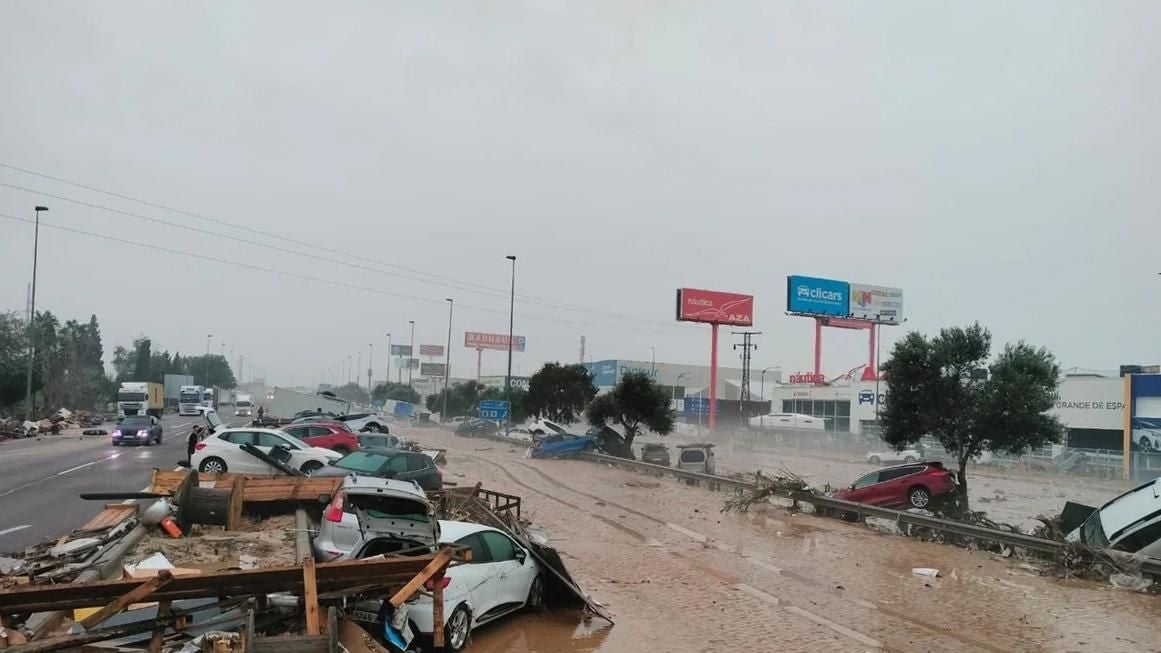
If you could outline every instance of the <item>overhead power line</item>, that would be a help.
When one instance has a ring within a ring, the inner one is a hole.
[[[47,222],[42,219],[39,227],[57,230],[146,249],[153,252],[160,252],[272,274],[312,282],[382,295],[441,305],[445,304],[446,300],[412,295],[286,271],[182,250],[144,242],[136,241]],[[525,313],[519,315],[523,319],[543,320],[572,325],[603,326],[622,329],[639,330],[631,325],[572,320],[542,315]],[[466,304],[462,308],[507,316],[508,311]],[[0,218],[30,224],[34,223],[33,219],[1,213]]]
[[[337,255],[344,258],[336,260],[297,250],[292,250],[272,245],[131,212],[73,198],[66,197],[8,183],[0,183],[0,186],[53,198],[100,210],[107,211],[172,227],[236,241],[250,245],[311,258],[386,275],[404,278],[415,281],[498,298],[507,298],[509,290],[453,278],[399,265],[368,259],[374,265],[409,273],[402,274],[346,261],[351,252],[297,239],[247,226],[88,185],[0,161],[0,167],[93,192],[266,237]],[[516,295],[518,300],[551,308],[643,323],[665,328],[685,329],[687,325],[670,323],[529,295]]]

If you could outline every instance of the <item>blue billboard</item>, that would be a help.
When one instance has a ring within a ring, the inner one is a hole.
[[[604,360],[599,362],[584,363],[584,367],[588,370],[594,385],[598,387],[610,387],[616,385],[618,378],[618,364],[616,360]]]
[[[793,313],[840,317],[847,317],[850,313],[849,301],[850,291],[849,282],[835,280],[801,276],[789,276],[787,280],[787,311]]]
[[[688,397],[683,399],[683,414],[689,416],[708,415],[710,411],[710,399],[702,397]]]

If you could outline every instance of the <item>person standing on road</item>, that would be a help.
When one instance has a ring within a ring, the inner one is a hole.
[[[264,410],[263,406],[260,405],[257,411],[257,415],[260,422],[263,418],[264,414]]]
[[[199,442],[201,433],[201,426],[197,425],[192,429],[187,441],[187,460],[192,461],[192,456],[196,449],[196,444]]]

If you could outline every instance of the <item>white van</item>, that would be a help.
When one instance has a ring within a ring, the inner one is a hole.
[[[788,413],[771,413],[750,418],[749,425],[752,429],[763,430],[794,429],[826,431],[826,419],[802,414]]]
[[[1081,526],[1067,536],[1068,541],[1081,541],[1092,547],[1100,549],[1109,548],[1130,553],[1139,553],[1153,557],[1161,557],[1161,477],[1143,484],[1113,499],[1091,514]]]

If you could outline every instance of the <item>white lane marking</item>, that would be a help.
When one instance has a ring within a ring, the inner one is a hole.
[[[667,527],[692,539],[699,542],[705,543],[707,540],[706,536],[697,532],[683,527],[673,523],[666,523]]]
[[[86,468],[96,464],[100,461],[93,461],[88,463],[87,463],[76,466],[56,473],[56,476],[62,476],[71,472]]]
[[[849,628],[806,610],[795,606],[785,606],[785,610],[803,617],[812,621],[833,631],[866,645],[880,650],[884,647],[881,642]]]
[[[194,423],[192,422],[185,422],[187,423],[179,424],[176,425],[172,428],[178,429],[183,428],[192,424]]]
[[[777,597],[749,585],[742,583],[740,583],[734,586],[741,591],[753,597],[776,606],[781,606],[781,600]]]
[[[4,530],[0,530],[0,536],[6,535],[15,532],[30,528],[32,525],[22,525],[20,526],[12,527]]]

